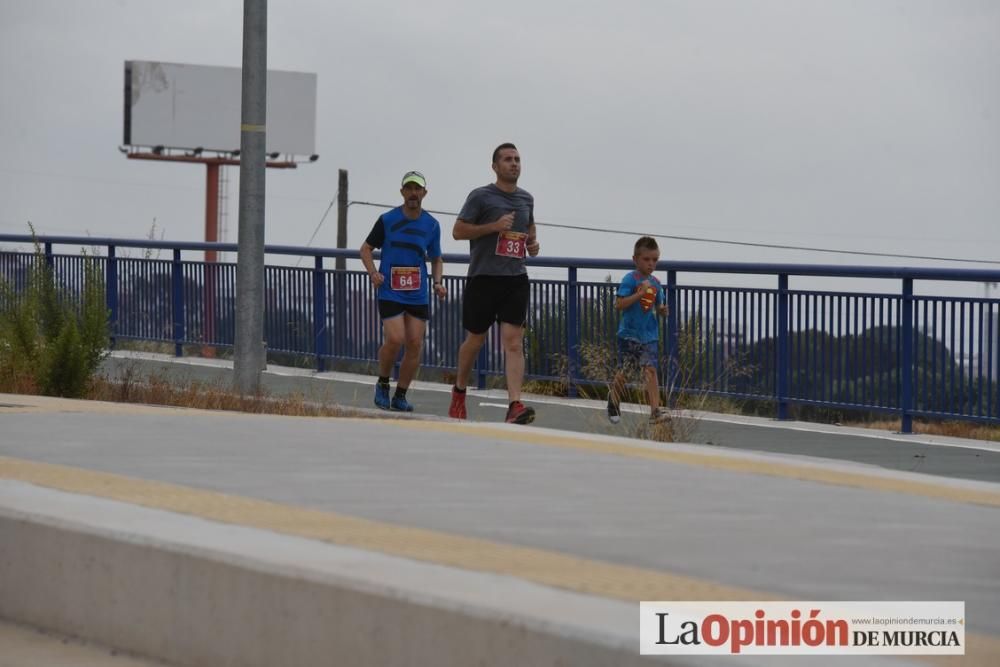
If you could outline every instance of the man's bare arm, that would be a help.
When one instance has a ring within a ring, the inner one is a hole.
[[[456,240],[473,240],[491,234],[512,229],[514,217],[513,211],[502,216],[497,220],[491,223],[480,225],[474,224],[461,219],[456,219],[453,229],[453,238]]]

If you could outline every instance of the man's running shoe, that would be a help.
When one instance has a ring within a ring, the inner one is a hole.
[[[514,401],[509,407],[505,421],[511,423],[524,425],[533,422],[535,418],[535,411],[532,407],[526,406],[521,401]]]
[[[390,406],[389,386],[377,382],[375,386],[374,402],[377,407],[384,410],[388,410]]]
[[[413,412],[413,407],[405,397],[394,396],[391,401],[390,409],[396,411],[409,412]]]
[[[467,414],[465,402],[466,394],[457,392],[453,387],[450,408],[449,406],[448,416],[455,419],[467,419]]]
[[[612,396],[609,394],[607,405],[607,413],[609,421],[613,424],[618,424],[621,419],[621,415],[620,406],[617,402],[613,401]]]
[[[671,417],[670,413],[664,408],[658,406],[651,414],[649,421],[650,424],[660,424],[669,421]]]

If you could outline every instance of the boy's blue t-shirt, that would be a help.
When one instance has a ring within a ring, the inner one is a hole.
[[[617,334],[619,338],[623,338],[645,343],[659,341],[659,325],[655,308],[664,303],[663,285],[652,275],[645,277],[638,271],[632,271],[623,278],[617,290],[617,297],[627,297],[634,294],[638,285],[647,280],[656,290],[656,301],[648,311],[643,310],[641,303],[637,301],[623,311],[621,317]]]

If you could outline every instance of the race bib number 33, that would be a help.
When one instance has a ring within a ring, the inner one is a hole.
[[[419,267],[394,267],[391,268],[391,280],[390,285],[393,290],[400,291],[411,291],[420,289],[421,285],[421,275]]]
[[[522,259],[526,256],[526,244],[527,234],[522,232],[506,231],[498,233],[498,239],[496,249],[496,255]]]

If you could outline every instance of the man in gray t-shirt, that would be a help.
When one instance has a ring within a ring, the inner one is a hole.
[[[506,213],[514,212],[513,222],[506,238],[500,239],[501,232],[491,232],[470,240],[470,259],[468,277],[479,275],[505,276],[527,274],[523,253],[512,252],[505,255],[497,253],[497,243],[516,244],[517,233],[527,235],[530,229],[534,229],[533,205],[534,200],[531,194],[518,187],[512,192],[506,192],[494,183],[474,189],[469,195],[457,218],[475,225],[483,225],[500,220]]]
[[[534,199],[530,194],[516,185],[522,167],[519,154],[514,144],[504,143],[493,152],[492,168],[496,174],[496,183],[472,190],[457,218],[453,230],[455,240],[470,240],[470,259],[467,284],[463,296],[463,325],[467,332],[458,354],[458,369],[449,414],[451,418],[467,419],[465,403],[465,381],[494,321],[500,323],[501,340],[505,355],[505,371],[509,400],[506,422],[526,425],[534,420],[535,410],[519,401],[524,374],[523,338],[527,315],[529,284],[525,264],[527,255],[536,256],[539,251],[533,212]]]

